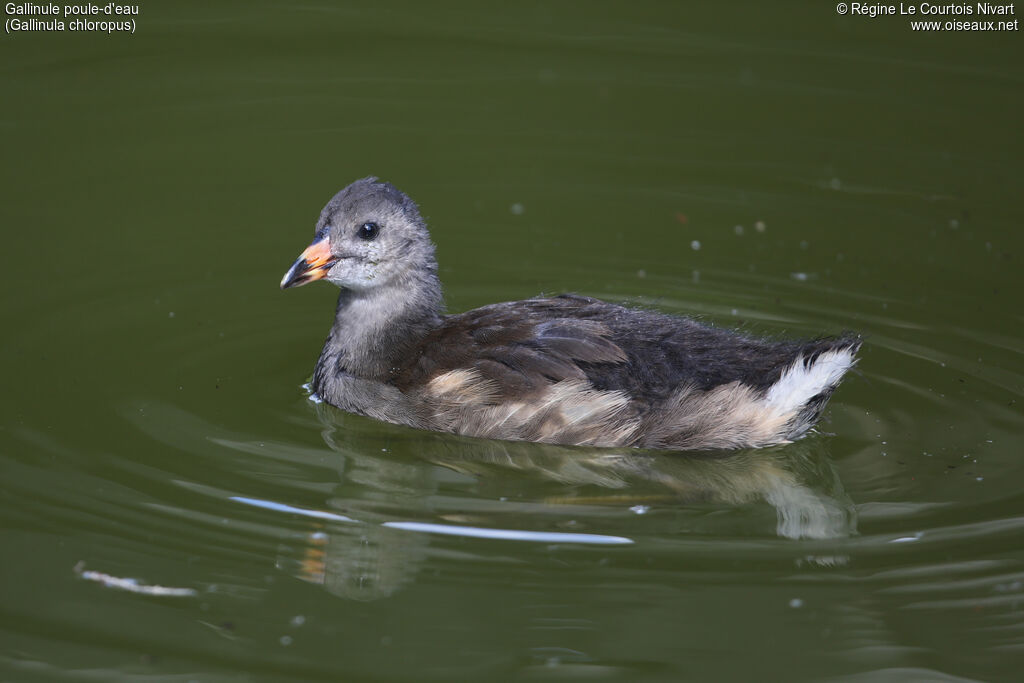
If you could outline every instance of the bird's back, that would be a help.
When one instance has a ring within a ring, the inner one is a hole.
[[[853,337],[798,341],[765,341],[706,326],[688,319],[624,307],[584,297],[567,295],[491,305],[444,319],[393,373],[392,384],[415,399],[425,426],[477,436],[579,444],[682,448],[711,448],[767,445],[797,438],[814,423],[842,375],[852,364],[860,341]]]

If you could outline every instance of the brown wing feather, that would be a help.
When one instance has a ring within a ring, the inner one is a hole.
[[[495,387],[495,400],[524,399],[546,389],[552,383],[567,379],[586,380],[586,375],[577,363],[620,363],[626,360],[626,353],[609,339],[610,330],[599,321],[575,317],[592,302],[584,297],[563,296],[549,299],[535,299],[491,305],[461,314],[447,317],[442,325],[429,334],[403,367],[396,369],[391,383],[404,392],[426,384],[443,373],[459,369],[472,369]]]

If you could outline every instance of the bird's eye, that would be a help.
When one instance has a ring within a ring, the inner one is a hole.
[[[371,222],[366,222],[357,231],[357,237],[364,240],[372,240],[376,238],[379,232],[379,227],[377,223]]]

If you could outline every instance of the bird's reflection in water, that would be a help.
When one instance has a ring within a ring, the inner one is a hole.
[[[825,539],[846,537],[855,532],[855,511],[818,439],[778,448],[728,453],[656,453],[632,450],[574,448],[539,444],[480,440],[394,428],[383,435],[378,429],[368,430],[366,421],[321,404],[316,409],[326,444],[339,455],[338,466],[341,481],[328,505],[344,521],[320,521],[299,556],[281,557],[278,566],[305,580],[320,583],[331,593],[348,599],[373,600],[389,596],[413,580],[428,556],[428,531],[475,537],[486,531],[520,540],[541,540],[558,535],[560,542],[630,541],[628,537],[664,533],[647,527],[642,512],[672,508],[706,512],[775,509],[775,534],[788,539]],[[703,532],[727,535],[736,531],[715,519],[716,528]],[[585,530],[618,534],[612,537],[576,533]],[[750,535],[750,521],[744,517],[742,534]],[[554,535],[540,529],[568,532]]]
[[[277,567],[305,581],[321,584],[332,594],[342,598],[367,601],[388,597],[413,580],[425,555],[428,539],[426,535],[381,526],[359,525],[327,525],[310,535],[308,544],[299,560],[289,555],[279,557]]]

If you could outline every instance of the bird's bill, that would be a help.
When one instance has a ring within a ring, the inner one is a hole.
[[[324,237],[312,243],[302,253],[299,258],[291,267],[284,276],[280,284],[281,289],[304,285],[310,282],[324,278],[332,265],[338,260],[331,252],[328,238]]]

